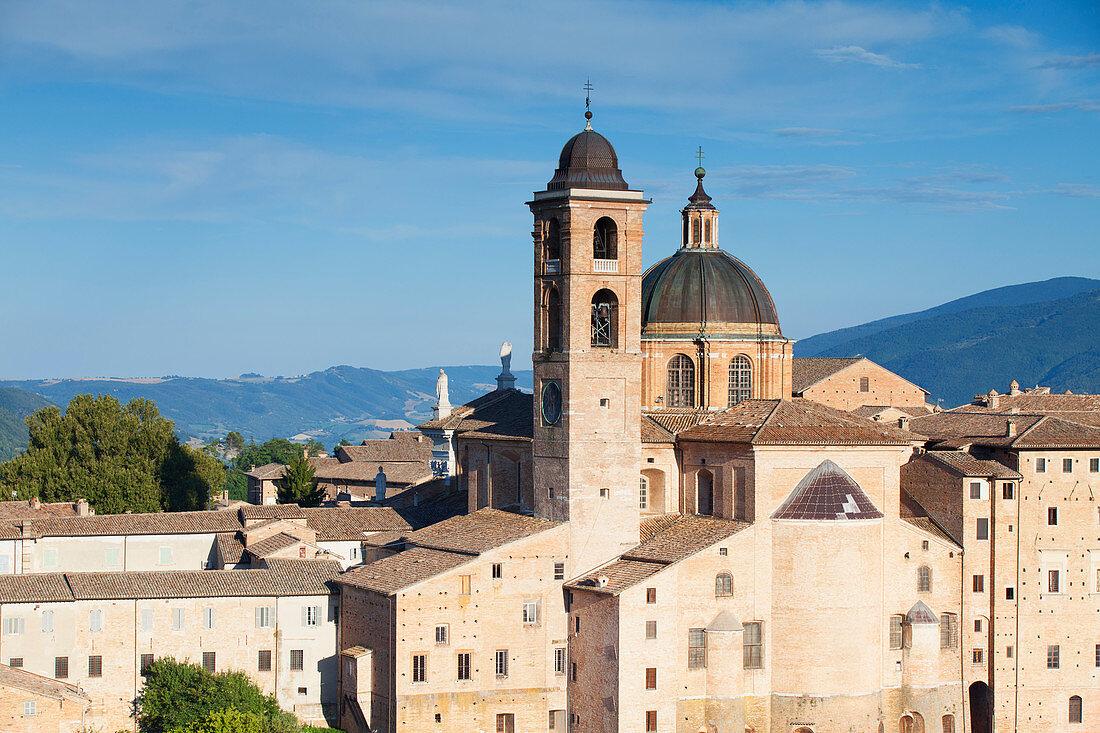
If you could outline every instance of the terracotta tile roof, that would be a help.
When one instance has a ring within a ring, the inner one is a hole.
[[[281,532],[247,546],[247,552],[255,557],[263,558],[299,544],[303,541],[298,538]]]
[[[25,519],[33,519],[51,517],[66,517],[77,516],[76,503],[72,502],[40,503],[36,508],[30,501],[24,500],[16,501],[0,501],[0,519],[5,521]]]
[[[214,570],[196,571],[137,571],[81,573],[65,573],[74,600],[154,599],[159,598],[249,597],[255,596],[266,597],[325,595],[334,592],[332,583],[340,573],[339,564],[329,561],[284,560],[281,564],[272,558],[267,569]]]
[[[219,533],[216,538],[218,554],[223,563],[236,565],[244,562],[244,557],[245,547],[239,536],[239,533]]]
[[[286,464],[276,463],[270,463],[255,467],[245,472],[245,475],[260,480],[264,480],[281,479],[286,468]]]
[[[711,411],[681,408],[668,408],[656,410],[643,410],[643,415],[656,423],[667,432],[675,435],[704,421],[713,415]]]
[[[853,520],[878,519],[885,516],[873,503],[853,478],[831,460],[826,459],[802,478],[788,497],[770,517],[776,520]]]
[[[388,595],[404,589],[442,573],[473,561],[474,557],[470,555],[419,547],[415,547],[358,568],[352,569],[342,574],[337,580],[338,584],[372,591]]]
[[[491,392],[453,410],[447,419],[427,421],[418,427],[422,430],[436,429],[451,430],[466,437],[488,439],[531,440],[533,433],[533,395],[513,389]]]
[[[332,458],[327,459],[310,459],[315,469],[315,476],[318,480],[328,482],[354,481],[373,484],[380,466],[386,475],[387,485],[413,485],[431,478],[433,473],[428,462],[418,463],[394,462],[342,462]]]
[[[432,442],[416,431],[393,431],[388,439],[365,440],[359,445],[336,447],[336,458],[342,462],[365,462],[369,463],[390,462],[418,462],[427,464],[431,460]]]
[[[456,516],[408,534],[407,543],[421,547],[468,554],[478,554],[558,526],[562,523],[489,508],[484,508],[470,514]]]
[[[15,689],[43,697],[59,700],[71,699],[90,704],[91,699],[85,692],[76,686],[28,672],[21,668],[14,668],[7,665],[0,664],[0,687]]]
[[[1055,416],[977,412],[948,411],[911,419],[910,431],[926,436],[936,447],[959,448],[971,445],[1012,448],[1067,448],[1100,447],[1100,428],[1073,422]],[[1009,422],[1015,425],[1015,435],[1009,435]]]
[[[315,531],[317,541],[333,541],[362,539],[366,533],[384,531],[412,531],[412,524],[391,506],[338,506],[330,507],[302,508],[307,520],[307,526]]]
[[[201,534],[234,531],[242,527],[236,512],[213,511],[167,512],[135,514],[99,515],[80,517],[59,517],[26,521],[27,529],[38,536],[93,536],[116,535],[183,534]]]
[[[63,574],[57,573],[44,574],[40,573],[30,574],[0,574],[0,602],[21,602],[36,603],[72,600],[72,593]]]
[[[804,399],[789,400],[746,400],[732,407],[714,413],[705,421],[678,434],[678,439],[718,442],[749,443],[755,445],[907,445],[920,438],[890,425],[877,423]]]
[[[847,412],[859,417],[866,418],[874,418],[875,416],[891,410],[896,410],[910,416],[921,416],[931,414],[932,410],[928,407],[924,406],[894,406],[872,405],[864,405]]]
[[[610,563],[566,583],[564,587],[614,595],[652,576],[668,567],[748,527],[748,523],[695,515],[668,515],[643,520],[642,534],[645,538],[641,543]]]
[[[962,547],[961,540],[957,539],[941,525],[933,519],[924,507],[906,491],[900,490],[899,512],[901,520],[958,547]]]
[[[393,531],[383,531],[371,533],[362,540],[364,545],[372,547],[383,547],[398,542],[403,542],[409,532]]]
[[[306,516],[301,507],[296,504],[273,504],[271,505],[251,505],[239,507],[238,511],[241,522],[259,520],[282,519],[302,519]]]
[[[675,443],[675,435],[663,427],[659,422],[655,420],[648,414],[643,412],[640,422],[640,427],[641,441],[644,443]]]
[[[804,390],[861,360],[863,357],[838,358],[826,357],[795,357],[792,361],[792,387],[794,395],[800,395]]]
[[[1020,414],[1043,415],[1058,417],[1071,422],[1078,422],[1100,428],[1100,395],[1084,394],[1051,394],[1042,392],[1026,391],[1015,395],[1009,394],[996,395],[997,407],[988,404],[989,398],[982,394],[974,403],[955,408],[951,412],[980,412],[994,414]]]
[[[964,451],[929,451],[921,455],[918,459],[928,459],[945,466],[962,476],[987,477],[993,477],[1001,479],[1023,479],[1021,474],[996,460],[979,459]]]

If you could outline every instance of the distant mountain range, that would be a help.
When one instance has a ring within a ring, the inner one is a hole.
[[[931,391],[931,399],[948,407],[969,402],[974,394],[994,388],[1004,392],[1013,378],[1025,387],[1040,384],[1061,391],[1100,393],[1100,280],[1067,277],[985,291],[920,312],[901,315],[810,337],[795,344],[796,356],[853,356],[860,353]],[[266,378],[253,374],[234,379],[189,378],[24,380],[0,382],[0,461],[24,449],[27,437],[22,418],[50,402],[64,407],[72,396],[82,393],[111,394],[124,402],[136,397],[152,398],[165,416],[173,420],[181,437],[210,440],[233,430],[260,443],[268,438],[307,435],[329,446],[343,438],[353,441],[387,435],[391,429],[412,426],[430,417],[439,367],[389,372],[343,365],[297,378]],[[500,366],[447,366],[452,404],[461,404],[493,388]],[[516,372],[520,388],[531,389],[531,371]]]
[[[852,356],[861,354],[931,391],[931,401],[941,400],[945,407],[968,403],[975,394],[994,388],[1003,393],[1014,378],[1022,387],[1044,385],[1055,391],[1100,392],[1100,280],[1067,277],[988,290],[923,311],[897,316],[814,336],[796,343],[795,356]]]
[[[355,443],[365,438],[387,436],[391,429],[409,427],[429,418],[434,401],[438,367],[391,372],[346,366],[338,366],[297,378],[270,378],[248,375],[233,379],[175,377],[160,379],[78,379],[7,381],[2,384],[13,393],[24,389],[45,404],[39,395],[63,407],[76,393],[111,394],[124,403],[138,396],[154,400],[163,415],[174,421],[180,437],[206,440],[223,437],[230,430],[237,430],[246,438],[261,442],[271,437],[288,437],[305,434],[329,447],[343,437]],[[497,366],[447,366],[451,404],[462,404],[496,387],[495,378],[501,368]],[[517,387],[531,389],[531,371],[516,371]]]

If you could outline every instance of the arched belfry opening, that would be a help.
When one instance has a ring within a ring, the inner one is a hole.
[[[593,235],[593,259],[600,260],[618,260],[618,227],[614,220],[609,217],[602,217],[594,224]]]
[[[601,289],[593,296],[592,303],[591,346],[618,348],[618,299],[613,291],[606,289]]]
[[[559,221],[556,217],[551,217],[547,223],[544,244],[544,256],[547,267],[547,271],[551,273],[558,272],[561,258],[561,227]]]
[[[546,328],[544,348],[550,351],[560,351],[562,347],[562,306],[561,297],[556,287],[552,285],[548,289],[545,300],[545,324]]]

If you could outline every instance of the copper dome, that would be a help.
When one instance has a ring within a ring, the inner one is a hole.
[[[721,322],[779,324],[776,308],[766,287],[753,271],[744,263],[720,249],[684,248],[650,268],[643,277],[642,292],[642,326],[652,323],[701,324]]]
[[[548,190],[559,190],[571,188],[578,188],[612,190],[627,190],[628,185],[623,178],[619,168],[615,150],[607,139],[593,130],[587,129],[573,137],[565,144],[559,158],[559,166],[547,187]]]

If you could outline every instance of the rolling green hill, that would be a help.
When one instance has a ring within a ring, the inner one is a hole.
[[[14,387],[0,387],[0,462],[6,461],[25,450],[28,442],[28,432],[23,419],[33,412],[50,404],[50,401],[37,394]]]
[[[149,380],[97,379],[35,380],[4,383],[43,395],[58,405],[65,405],[74,394],[112,394],[124,403],[138,396],[154,400],[163,415],[174,421],[178,432],[183,438],[196,437],[205,440],[223,436],[230,430],[240,431],[246,440],[261,442],[272,437],[291,437],[305,432],[328,447],[343,437],[355,443],[364,438],[388,435],[391,428],[412,426],[429,418],[434,400],[438,367],[391,372],[345,366],[339,366],[295,378],[265,378],[249,374],[237,379],[213,379],[178,377]],[[495,377],[500,371],[500,366],[447,366],[451,403],[457,405],[495,388]],[[531,372],[516,372],[518,386],[530,388]]]
[[[1022,304],[988,305],[919,318],[846,340],[813,355],[826,356],[863,355],[931,391],[931,402],[941,398],[945,407],[971,402],[974,395],[994,388],[1003,393],[1014,378],[1023,387],[1043,385],[1057,392],[1100,393],[1100,288],[1062,298]]]

